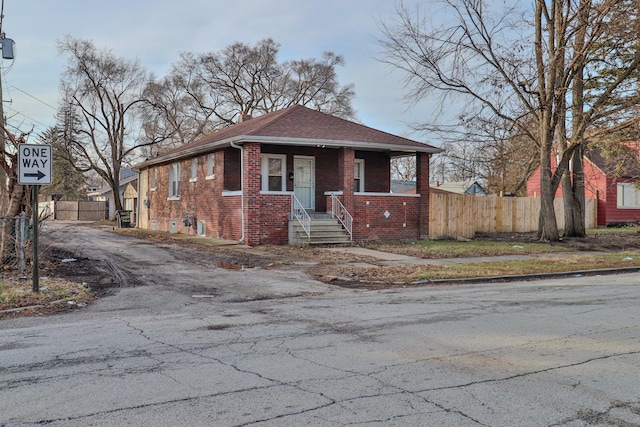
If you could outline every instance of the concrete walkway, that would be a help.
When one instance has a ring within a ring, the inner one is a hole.
[[[380,266],[415,265],[447,265],[469,263],[498,262],[505,262],[519,260],[533,260],[541,258],[558,258],[579,255],[599,255],[605,252],[563,252],[532,254],[493,256],[486,256],[459,258],[427,259],[378,251],[359,247],[341,247],[327,249],[332,251],[372,257],[378,259],[373,264]],[[426,280],[420,280],[413,283],[481,283],[486,282],[543,279],[558,277],[619,274],[636,272],[640,271],[640,267],[619,267],[591,270],[582,270],[559,272],[524,274],[519,274],[500,276]]]
[[[497,256],[485,256],[458,258],[426,259],[422,258],[378,251],[370,249],[358,247],[339,247],[335,248],[329,248],[330,251],[340,252],[363,256],[369,256],[380,260],[375,264],[387,266],[411,264],[434,265],[445,265],[471,263],[494,262],[503,262],[519,260],[530,260],[540,258],[559,257],[557,258],[575,255],[580,253],[574,252],[562,252],[538,254],[507,255]],[[588,255],[594,255],[601,254],[601,252],[589,252]]]

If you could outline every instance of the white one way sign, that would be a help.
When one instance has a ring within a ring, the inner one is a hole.
[[[52,181],[52,152],[51,145],[19,144],[18,149],[18,183],[22,185],[50,185]]]

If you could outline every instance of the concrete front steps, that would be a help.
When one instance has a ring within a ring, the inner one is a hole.
[[[332,218],[330,214],[321,214],[315,213],[311,215],[310,237],[307,236],[299,222],[295,218],[289,220],[289,244],[294,245],[310,244],[310,245],[333,244],[351,244],[350,236],[337,219]]]

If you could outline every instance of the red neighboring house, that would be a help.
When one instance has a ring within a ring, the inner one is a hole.
[[[330,243],[355,240],[427,239],[429,218],[429,162],[431,154],[441,152],[439,148],[377,130],[301,106],[297,105],[254,118],[244,117],[240,123],[215,132],[197,141],[138,164],[135,169],[140,171],[139,192],[140,206],[137,226],[141,228],[239,241],[251,246],[266,244]],[[415,155],[417,164],[417,194],[391,194],[390,160],[394,157]]]
[[[602,226],[629,223],[635,223],[640,221],[640,187],[636,187],[640,176],[640,170],[628,160],[633,156],[637,156],[637,143],[627,143],[627,156],[618,157],[614,159],[608,159],[603,156],[601,150],[593,149],[585,153],[584,159],[585,181],[585,198],[597,199],[597,225]],[[527,182],[527,197],[540,197],[540,169],[537,169],[530,177]],[[562,198],[562,189],[560,185],[556,193],[556,198]],[[558,159],[552,157],[552,169],[556,169]]]

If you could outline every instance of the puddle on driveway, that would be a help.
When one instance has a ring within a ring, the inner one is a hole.
[[[240,264],[230,262],[222,261],[213,261],[213,265],[216,267],[225,269],[230,270],[242,270],[255,268],[253,267],[247,266]]]

